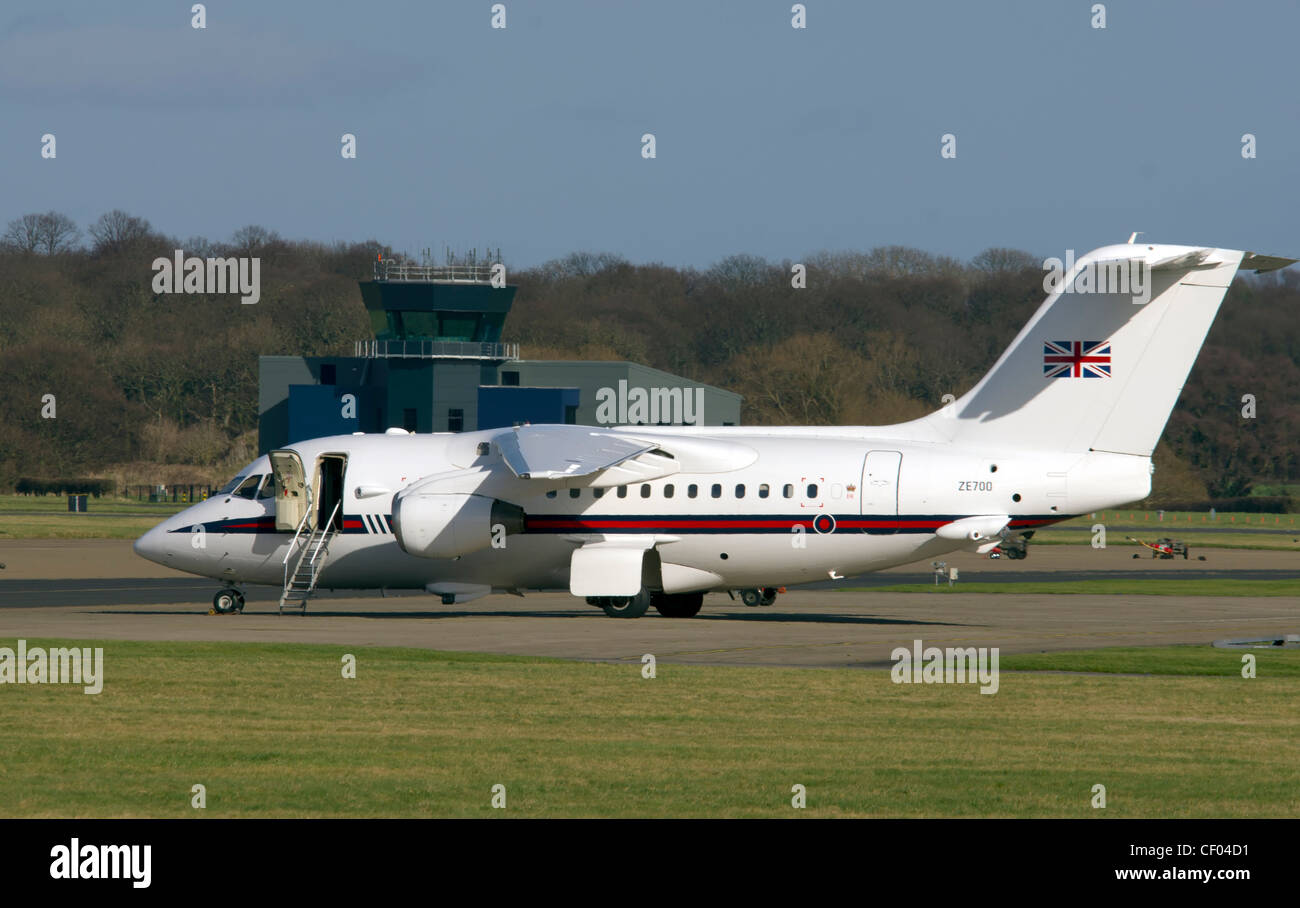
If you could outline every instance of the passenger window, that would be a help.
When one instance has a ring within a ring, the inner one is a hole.
[[[642,484],[641,489],[641,498],[649,498],[651,494],[651,486],[648,484]]]
[[[696,498],[698,494],[698,484],[689,484],[687,492],[689,498]]]
[[[274,474],[267,474],[265,481],[258,495],[258,499],[273,499],[276,495],[276,487]]]
[[[664,498],[671,498],[674,496],[675,488],[673,484],[668,484],[664,486]]]
[[[255,497],[257,489],[263,477],[262,475],[256,475],[248,478],[235,490],[234,494],[240,497],[251,500]]]
[[[808,484],[807,489],[807,497],[810,499],[816,499],[818,492],[818,488],[817,484]]]
[[[557,490],[551,490],[545,493],[548,499],[555,499],[557,496]]]
[[[737,484],[735,487],[735,495],[737,499],[744,498],[745,494],[745,484]]]
[[[628,487],[624,485],[617,488],[617,498],[627,498],[627,493]]]
[[[793,484],[785,484],[783,487],[783,497],[789,499],[794,497],[794,488]]]
[[[758,486],[758,496],[763,499],[768,498],[770,493],[770,486],[765,483]]]
[[[720,498],[722,494],[722,486],[719,484],[713,484],[711,488],[711,497],[715,499]]]
[[[575,499],[580,498],[581,490],[577,488],[571,488],[569,491],[570,498]]]
[[[597,487],[592,490],[594,498],[598,499],[604,496],[605,490],[606,489]]]

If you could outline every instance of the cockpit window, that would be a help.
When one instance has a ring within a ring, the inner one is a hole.
[[[251,500],[255,497],[258,486],[263,477],[260,473],[259,475],[249,477],[235,490],[234,494],[240,497]]]
[[[218,491],[217,495],[225,495],[234,491],[246,478],[246,474],[239,474],[230,481]]]
[[[271,499],[275,497],[276,493],[274,473],[266,474],[265,480],[258,495],[258,499]]]

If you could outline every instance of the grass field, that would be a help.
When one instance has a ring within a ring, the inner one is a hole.
[[[0,515],[0,539],[135,539],[158,524],[168,515],[148,516],[124,516],[85,514],[48,515]]]
[[[1207,513],[1166,511],[1161,521],[1158,512],[1121,509],[1080,516],[1036,531],[1032,545],[1077,545],[1091,541],[1090,528],[1099,523],[1106,526],[1108,546],[1130,546],[1143,557],[1149,557],[1150,551],[1125,538],[1131,536],[1152,543],[1160,537],[1181,538],[1189,544],[1194,558],[1198,549],[1221,548],[1265,550],[1300,550],[1300,514],[1223,513],[1210,520]]]
[[[1170,596],[1283,596],[1300,597],[1300,579],[1268,580],[1252,580],[1187,578],[1183,579],[1094,579],[1077,581],[1021,582],[1008,583],[990,582],[959,582],[951,586],[944,582],[937,585],[930,583],[848,588],[844,591],[882,593],[886,592],[919,593],[1057,594],[1114,594]]]
[[[89,498],[87,513],[67,512],[66,496],[0,496],[0,539],[135,539],[167,517],[189,506],[184,503],[138,501],[134,499],[104,498]]]
[[[1187,647],[1005,657],[998,694],[981,696],[976,685],[895,685],[886,670],[808,670],[658,665],[658,678],[644,679],[637,664],[599,664],[400,649],[357,648],[357,679],[341,678],[342,648],[301,645],[94,642],[105,649],[104,690],[93,697],[70,685],[0,687],[0,814],[19,817],[544,816],[1054,816],[1071,817],[1300,816],[1300,651],[1257,651],[1258,678],[1240,677],[1241,652]],[[499,782],[508,789],[505,811],[490,808],[491,788]],[[207,809],[191,809],[191,786],[206,785]],[[791,808],[791,786],[807,788],[807,810]],[[1107,809],[1091,809],[1091,787],[1107,787]]]
[[[68,513],[66,496],[44,496],[0,495],[0,514],[46,514],[76,518],[98,514],[127,514],[148,516],[155,515],[160,519],[188,507],[188,503],[156,502],[142,501],[131,498],[89,497],[87,514]]]

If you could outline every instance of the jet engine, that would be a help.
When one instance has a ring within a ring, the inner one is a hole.
[[[524,528],[524,513],[521,507],[500,500],[467,493],[416,492],[399,494],[394,498],[392,524],[395,537],[402,550],[411,555],[433,559],[452,558],[487,548],[492,543],[494,535],[520,533]]]

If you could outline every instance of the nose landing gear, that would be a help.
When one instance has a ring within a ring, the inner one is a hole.
[[[213,598],[212,608],[208,614],[223,614],[242,613],[245,602],[244,594],[238,589],[232,586],[227,586],[215,594]]]

